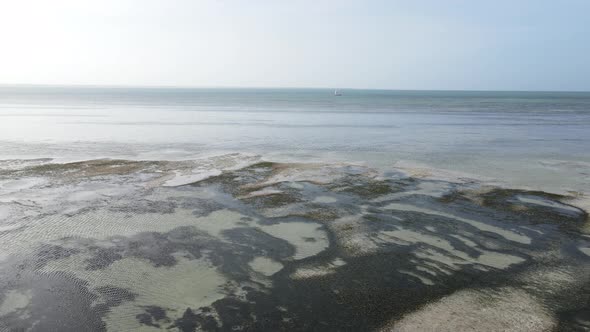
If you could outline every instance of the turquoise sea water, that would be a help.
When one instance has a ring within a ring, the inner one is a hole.
[[[234,152],[259,154],[271,159],[304,161],[331,160],[359,162],[378,167],[415,164],[485,176],[517,186],[537,187],[549,191],[590,191],[590,92],[498,92],[342,90],[343,96],[336,96],[329,89],[195,89],[149,88],[41,87],[0,87],[0,147],[3,159],[48,157],[70,159],[86,159],[96,157],[115,157],[161,159],[193,158],[198,155]]]

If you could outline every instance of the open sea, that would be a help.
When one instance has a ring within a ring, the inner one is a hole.
[[[341,96],[328,89],[216,89],[0,86],[0,331],[535,331],[590,331],[590,92],[511,92],[340,90]]]
[[[528,186],[550,191],[590,191],[590,92],[503,92],[342,90],[343,96],[334,96],[331,89],[200,89],[144,88],[42,87],[0,87],[0,149],[2,158],[40,158],[85,159],[99,157],[146,159],[175,159],[222,153],[255,153],[274,160],[317,161],[333,160],[364,163],[376,167],[419,165],[440,169],[447,169],[495,179],[513,186]]]

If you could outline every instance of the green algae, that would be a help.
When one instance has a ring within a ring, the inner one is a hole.
[[[74,291],[87,294],[89,299],[108,297],[104,292],[122,293],[107,306],[93,308],[91,300],[78,305],[95,317],[94,328],[99,331],[102,320],[112,329],[151,328],[217,331],[246,329],[259,331],[304,330],[377,330],[386,323],[462,290],[499,286],[523,285],[514,277],[530,267],[545,263],[543,256],[574,260],[582,271],[588,259],[570,248],[571,238],[583,243],[574,231],[566,234],[556,227],[539,226],[531,216],[546,215],[547,222],[560,217],[555,208],[518,200],[519,194],[558,202],[563,199],[529,191],[499,192],[472,195],[473,199],[460,191],[471,188],[449,185],[450,193],[441,197],[419,191],[425,180],[397,179],[378,180],[368,175],[354,175],[330,178],[331,183],[315,183],[289,173],[264,183],[286,165],[264,162],[237,170],[228,170],[219,175],[182,187],[141,189],[122,200],[106,198],[108,205],[97,206],[95,212],[62,219],[42,216],[10,239],[40,238],[71,246],[30,252],[19,250],[29,260],[16,266],[14,275],[5,277],[11,282],[23,275],[34,275],[39,267],[49,275],[55,272]],[[66,164],[64,169],[49,165],[42,172],[66,174],[102,174],[112,167],[112,175],[127,174],[136,164],[109,160],[92,162],[86,166]],[[530,241],[510,241],[495,230],[503,230],[530,237]],[[71,305],[60,298],[37,291],[32,295],[61,303],[69,310]],[[517,253],[520,259],[512,264],[500,264],[509,253]],[[161,171],[169,172],[172,166],[162,162]],[[46,215],[60,215],[62,205]],[[49,318],[58,322],[61,313],[54,312]],[[565,304],[551,302],[553,312]],[[50,326],[47,318],[40,318],[40,326]],[[336,264],[338,257],[346,258],[346,265]],[[322,202],[315,199],[328,196],[336,199]],[[74,280],[62,277],[75,271]],[[109,181],[106,175],[93,181]],[[52,228],[35,226],[49,222]],[[13,326],[21,326],[16,321],[8,321]],[[0,303],[5,295],[0,288]]]
[[[277,165],[278,165],[277,163],[265,161],[261,161],[263,162],[256,163],[245,168],[246,169],[251,169],[268,168],[273,168]]]
[[[52,163],[40,165],[32,166],[24,170],[25,172],[34,173],[41,175],[49,175],[57,173],[65,173],[69,176],[74,176],[89,177],[109,175],[124,175],[145,170],[149,167],[161,164],[153,161],[134,161],[111,159],[97,159],[99,160],[94,160],[61,164]]]
[[[282,207],[283,206],[296,203],[304,201],[301,195],[294,193],[288,193],[282,192],[280,193],[275,193],[271,195],[257,196],[252,197],[248,198],[242,198],[242,201],[259,207],[272,208]]]
[[[336,220],[336,219],[340,217],[340,216],[337,211],[331,209],[319,208],[320,209],[315,209],[304,213],[298,214],[295,215],[298,216],[312,220],[317,221],[323,221],[323,222]]]
[[[372,199],[399,191],[400,190],[394,187],[392,182],[388,180],[379,181],[375,180],[368,180],[358,176],[352,176],[343,181],[328,187],[335,192],[341,192],[353,194],[361,197],[365,199]]]

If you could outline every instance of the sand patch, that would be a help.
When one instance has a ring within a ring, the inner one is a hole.
[[[303,222],[287,222],[277,224],[261,226],[260,227],[263,231],[275,237],[285,240],[294,246],[296,250],[296,252],[293,258],[297,260],[316,255],[329,247],[329,242],[327,233],[322,228],[320,224]]]
[[[336,198],[329,196],[318,196],[311,202],[314,203],[325,204],[336,203],[338,200]]]
[[[11,290],[6,293],[4,300],[0,306],[0,317],[14,312],[27,307],[32,299],[32,292],[29,290]]]
[[[284,193],[280,190],[269,188],[262,188],[264,189],[254,191],[249,193],[248,194],[243,196],[237,197],[239,199],[246,199],[256,197],[266,196]]]
[[[452,265],[459,265],[475,263],[488,266],[499,269],[504,269],[512,265],[526,261],[523,258],[516,256],[476,248],[476,244],[474,242],[459,236],[463,242],[479,252],[479,256],[473,257],[465,252],[456,249],[449,241],[433,235],[421,233],[406,229],[401,228],[394,231],[382,231],[380,234],[397,239],[396,243],[405,242],[406,245],[418,243],[422,243],[445,251],[447,258],[439,262]],[[439,255],[443,255],[441,252]]]
[[[148,261],[132,258],[124,258],[114,262],[104,269],[96,270],[85,270],[85,255],[78,255],[68,258],[49,262],[42,270],[46,273],[58,273],[63,270],[72,273],[77,277],[88,282],[90,290],[112,286],[125,289],[137,295],[133,301],[125,302],[109,312],[104,319],[109,331],[119,331],[142,327],[135,317],[145,312],[144,306],[158,306],[164,308],[179,316],[188,308],[198,308],[204,306],[208,306],[215,301],[226,296],[228,292],[223,287],[228,281],[217,269],[204,259],[198,260],[189,260],[178,256],[176,265],[169,267],[155,267]]]
[[[340,258],[337,258],[332,261],[326,264],[322,265],[316,265],[301,267],[299,268],[289,276],[293,279],[304,279],[321,277],[335,273],[337,268],[346,265],[346,262]]]
[[[1,221],[8,218],[10,215],[13,209],[11,206],[5,205],[0,205],[0,221]]]
[[[25,228],[11,232],[9,240],[10,244],[4,249],[10,254],[20,254],[31,251],[34,246],[38,243],[48,242],[54,239],[66,238],[70,237],[89,238],[104,240],[114,236],[130,236],[144,232],[155,232],[164,233],[182,226],[194,226],[222,239],[221,232],[224,230],[238,227],[243,215],[227,210],[215,211],[204,217],[197,218],[193,215],[192,210],[184,209],[176,209],[174,213],[162,214],[158,213],[136,214],[131,214],[101,210],[87,212],[70,217],[59,215],[54,215],[32,222],[27,223]]]
[[[525,244],[530,244],[532,240],[528,237],[515,232],[474,220],[460,217],[447,213],[423,208],[408,204],[391,203],[384,207],[386,209],[404,211],[415,212],[439,216],[455,220],[466,223],[480,230],[495,233],[503,237],[508,240]]]
[[[589,256],[590,258],[590,247],[578,247],[579,250],[587,256]]]
[[[413,272],[405,270],[399,270],[398,272],[414,277],[418,279],[419,279],[422,284],[430,286],[434,285],[434,282],[430,279]]]
[[[0,181],[0,194],[5,194],[10,193],[41,186],[48,183],[47,179],[39,177],[27,177],[29,178],[24,178],[12,180],[8,180]]]
[[[581,214],[582,212],[581,210],[575,207],[567,205],[562,203],[549,200],[538,197],[530,196],[518,195],[517,198],[520,201],[525,203],[537,205],[551,208],[564,210],[571,213],[576,214]]]
[[[398,332],[415,331],[446,331],[450,332],[471,331],[503,331],[529,331],[533,332],[552,331],[556,326],[556,319],[535,298],[523,291],[505,287],[498,292],[466,290],[457,292],[407,315],[397,322],[393,322],[381,330]]]
[[[248,264],[253,270],[266,276],[271,276],[278,272],[283,268],[283,264],[282,264],[271,259],[266,257],[257,257]]]
[[[198,182],[214,176],[219,176],[222,172],[219,170],[215,169],[213,170],[205,170],[196,172],[194,171],[189,173],[185,173],[178,171],[174,171],[174,177],[164,182],[162,186],[168,187],[172,187],[185,185]]]

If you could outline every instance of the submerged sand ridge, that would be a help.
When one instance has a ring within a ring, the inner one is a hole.
[[[411,176],[394,170],[383,173],[361,166],[345,164],[298,164],[263,162],[259,157],[233,154],[205,160],[171,161],[94,160],[54,165],[50,160],[12,161],[0,173],[0,329],[80,331],[161,330],[183,331],[374,330],[416,331],[512,330],[527,331],[590,329],[590,262],[587,212],[572,205],[568,197],[535,191],[507,189],[466,181]]]

